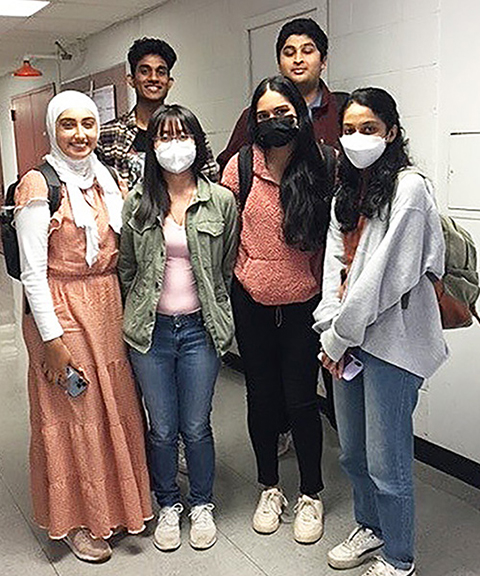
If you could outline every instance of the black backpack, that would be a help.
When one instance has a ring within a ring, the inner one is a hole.
[[[19,280],[21,272],[20,265],[19,248],[17,235],[15,227],[13,223],[15,206],[14,197],[15,191],[19,183],[19,179],[8,187],[4,204],[0,213],[0,225],[4,256],[8,275],[14,279]],[[53,215],[59,208],[61,197],[61,182],[54,168],[46,162],[36,168],[45,178],[48,188],[48,195],[50,214]]]
[[[241,210],[243,210],[253,182],[253,150],[251,145],[247,144],[242,147],[239,151],[238,165],[239,179],[239,203]],[[333,189],[335,179],[336,161],[336,156],[333,147],[321,143],[317,143],[321,156],[326,160],[326,167],[329,184]]]

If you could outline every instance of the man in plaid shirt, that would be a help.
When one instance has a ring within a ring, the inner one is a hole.
[[[150,118],[157,108],[163,104],[173,82],[170,72],[177,59],[177,55],[171,46],[163,40],[145,37],[136,40],[129,50],[128,59],[131,72],[127,77],[127,81],[136,92],[136,105],[129,113],[102,126],[96,152],[101,161],[115,168],[120,176],[127,180],[129,189],[142,177],[146,147],[146,131]],[[212,181],[218,180],[218,169],[211,148],[207,145],[209,156],[202,172]]]

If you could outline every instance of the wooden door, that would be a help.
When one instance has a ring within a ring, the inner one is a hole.
[[[18,176],[23,176],[28,170],[41,163],[43,157],[50,149],[49,141],[46,132],[45,117],[48,103],[55,94],[54,83],[42,88],[13,97],[11,101],[12,109],[12,118],[14,125],[15,142],[18,172]]]

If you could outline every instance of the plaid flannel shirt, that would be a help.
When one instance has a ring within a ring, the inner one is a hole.
[[[138,132],[138,128],[136,124],[135,107],[130,112],[102,126],[96,150],[97,155],[102,162],[116,169],[116,170],[121,177],[127,180],[129,189],[131,189],[142,176],[143,172],[144,158],[144,154],[138,154],[130,153],[133,143]],[[209,179],[215,183],[218,179],[218,168],[212,151],[210,145],[207,140],[207,160],[201,172]]]

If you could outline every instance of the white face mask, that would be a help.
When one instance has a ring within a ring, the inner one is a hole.
[[[196,157],[196,149],[195,142],[191,140],[180,141],[173,138],[170,142],[162,142],[156,146],[155,151],[156,157],[158,162],[162,168],[169,172],[177,174],[185,171],[191,167]]]
[[[387,144],[385,139],[379,136],[363,134],[356,132],[352,134],[342,136],[340,139],[341,144],[347,157],[354,166],[359,169],[364,169],[372,165],[383,153]]]

